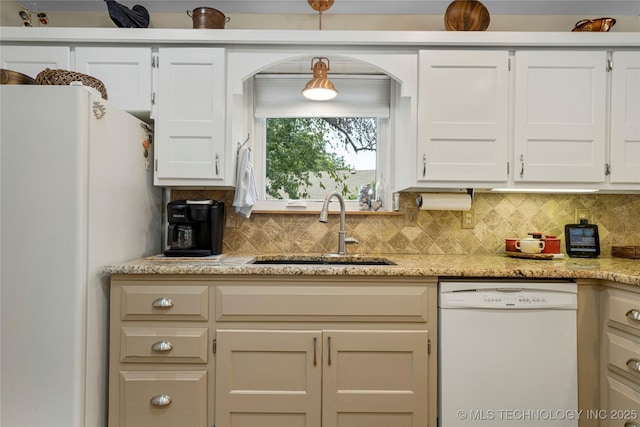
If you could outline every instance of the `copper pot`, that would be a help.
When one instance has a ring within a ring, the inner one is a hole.
[[[616,21],[614,18],[599,18],[594,20],[584,19],[577,22],[571,32],[607,32],[615,25]]]
[[[224,29],[226,23],[229,22],[230,18],[225,16],[223,13],[216,9],[207,7],[200,7],[186,13],[193,19],[193,29]]]

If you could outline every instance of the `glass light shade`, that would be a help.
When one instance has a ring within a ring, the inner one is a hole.
[[[323,101],[333,99],[338,93],[333,84],[327,77],[327,71],[329,70],[328,59],[324,58],[313,58],[312,61],[313,78],[308,82],[302,91],[302,95],[311,100]],[[318,62],[313,63],[314,59]],[[325,59],[327,63],[323,62]]]

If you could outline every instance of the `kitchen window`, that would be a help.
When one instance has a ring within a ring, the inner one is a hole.
[[[304,208],[315,209],[329,192],[336,190],[343,194],[349,210],[359,210],[358,197],[361,187],[367,184],[385,194],[388,187],[387,176],[390,107],[392,86],[390,77],[382,75],[351,75],[329,76],[340,94],[332,100],[320,102],[307,100],[299,93],[310,76],[304,75],[260,74],[253,78],[253,100],[255,143],[254,167],[260,200],[255,209],[290,210],[294,208]]]

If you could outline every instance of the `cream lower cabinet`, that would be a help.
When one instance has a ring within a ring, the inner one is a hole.
[[[391,330],[387,331],[329,330],[295,331],[217,330],[217,377],[216,427],[239,426],[354,427],[380,425],[416,427],[427,425],[428,343],[428,331]]]
[[[304,279],[262,280],[218,286],[216,290],[216,427],[350,427],[373,426],[422,427],[436,424],[436,359],[435,354],[436,284],[428,285],[424,281],[393,278],[394,284],[359,277],[348,280]]]
[[[208,285],[203,281],[148,279],[143,277],[136,279],[126,278],[112,279],[110,318],[109,427],[207,427],[213,424],[213,406],[212,399],[214,379],[209,319],[210,293]]]
[[[437,404],[437,286],[434,278],[342,276],[172,276],[118,275],[111,279],[109,382],[109,427],[329,427],[417,427],[436,426]]]
[[[605,364],[603,371],[603,412],[592,415],[601,418],[601,425],[612,427],[640,427],[640,293],[611,288],[607,291],[607,303],[605,307],[605,317],[607,324],[604,331],[603,350]]]

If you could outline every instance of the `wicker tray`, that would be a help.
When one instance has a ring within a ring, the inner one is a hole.
[[[103,99],[108,100],[106,88],[100,80],[86,74],[60,69],[51,69],[47,68],[36,76],[35,82],[39,85],[68,85],[73,82],[78,81],[82,83],[83,85],[91,87],[99,91]]]
[[[636,259],[640,259],[640,246],[612,246],[611,254],[615,257],[619,257]]]

